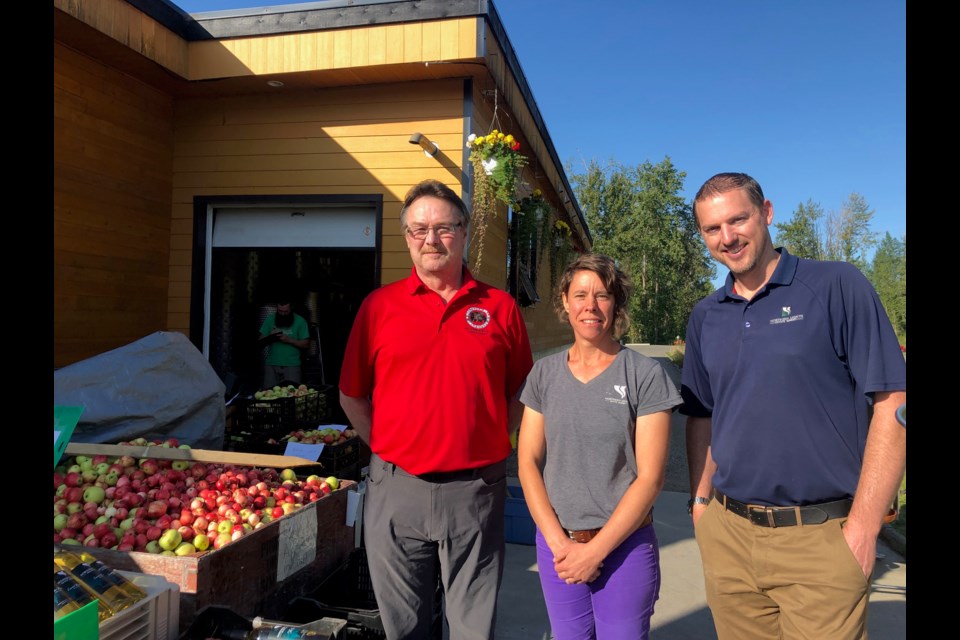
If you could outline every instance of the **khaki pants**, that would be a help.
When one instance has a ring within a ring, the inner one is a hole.
[[[713,616],[719,640],[803,639],[830,640],[867,639],[866,620],[869,584],[842,534],[843,519],[830,520],[823,524],[774,528],[760,527],[737,515],[727,511],[714,499],[699,520],[695,531],[703,562],[707,601]]]

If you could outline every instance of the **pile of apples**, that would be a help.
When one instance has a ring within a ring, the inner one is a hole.
[[[220,548],[338,489],[341,485],[337,478],[312,475],[300,482],[291,468],[281,470],[233,465],[122,456],[118,458],[98,455],[72,457],[54,470],[54,543],[183,556]],[[172,448],[186,448],[172,439],[147,443]]]
[[[275,386],[269,389],[260,390],[254,393],[254,400],[270,400],[280,398],[305,396],[318,393],[318,390],[310,388],[306,385],[302,384],[298,386],[291,385],[283,386]]]
[[[320,429],[301,429],[295,430],[281,437],[279,442],[272,438],[268,440],[268,444],[279,444],[290,442],[305,444],[318,444],[335,445],[346,441],[357,436],[357,432],[351,428],[344,429],[342,432],[334,428],[329,427]]]

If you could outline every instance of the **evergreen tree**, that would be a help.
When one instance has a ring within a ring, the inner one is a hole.
[[[906,343],[906,238],[896,239],[887,231],[876,251],[868,274],[901,342]]]
[[[823,260],[823,244],[820,221],[824,214],[822,207],[810,198],[805,205],[801,203],[793,213],[789,221],[782,223],[774,223],[776,231],[776,241],[778,245],[783,246],[793,255],[804,258]]]
[[[870,230],[870,222],[875,212],[870,208],[863,196],[852,192],[839,212],[832,212],[827,221],[827,231],[824,246],[826,259],[850,262],[866,273],[869,266],[866,259],[866,252],[876,244],[876,234]]]
[[[630,340],[662,344],[672,341],[675,336],[684,334],[687,320],[696,302],[710,292],[715,268],[699,236],[690,205],[680,195],[686,174],[677,170],[668,157],[656,166],[648,161],[633,168],[612,161],[605,169],[594,160],[589,163],[582,174],[570,173],[578,201],[585,214],[594,239],[594,251],[612,257],[631,278],[635,286],[630,305]]]

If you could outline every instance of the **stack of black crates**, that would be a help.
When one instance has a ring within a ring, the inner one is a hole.
[[[330,385],[323,385],[314,393],[299,396],[283,397],[269,400],[239,399],[232,427],[225,435],[226,449],[232,451],[281,455],[286,451],[286,441],[282,438],[294,431],[320,429],[329,422],[336,388]],[[298,467],[298,474],[316,474],[360,481],[360,442],[357,436],[341,442],[324,446],[316,467]]]

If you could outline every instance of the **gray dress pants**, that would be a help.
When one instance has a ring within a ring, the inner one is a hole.
[[[446,617],[452,640],[470,639],[493,640],[497,594],[503,572],[504,538],[504,509],[506,498],[506,462],[502,461],[476,470],[415,476],[373,454],[371,458],[364,507],[364,538],[372,583],[388,640],[417,640],[430,638],[438,573],[443,587]]]

